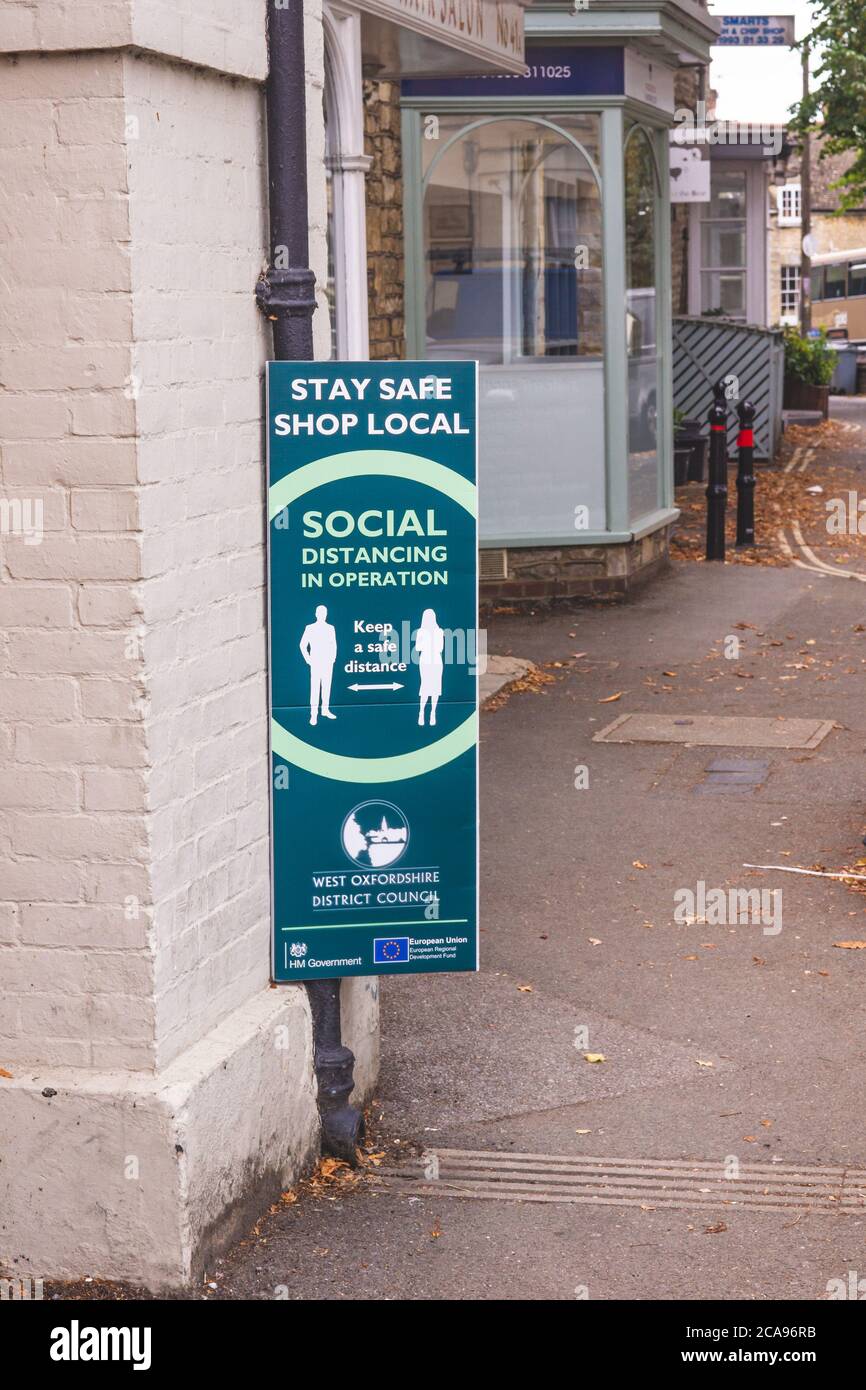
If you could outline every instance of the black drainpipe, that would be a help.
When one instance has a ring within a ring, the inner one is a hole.
[[[310,362],[313,358],[312,315],[316,307],[315,278],[309,266],[303,0],[267,0],[267,31],[269,55],[269,73],[267,83],[267,146],[270,218],[270,264],[256,288],[257,303],[273,325],[274,359]],[[356,1163],[356,1149],[364,1133],[363,1115],[348,1102],[354,1086],[354,1054],[341,1041],[340,979],[309,981],[306,986],[310,999],[323,1152]]]

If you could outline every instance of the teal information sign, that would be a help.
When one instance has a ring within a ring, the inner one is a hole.
[[[477,758],[477,523],[476,496],[477,367],[475,363],[279,363],[267,364],[274,979],[280,983],[341,976],[476,970],[478,965]]]

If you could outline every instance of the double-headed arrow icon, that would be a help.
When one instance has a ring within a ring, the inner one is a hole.
[[[393,682],[395,683],[377,684],[353,684],[348,687],[351,691],[370,690],[395,690],[403,688],[402,683]]]

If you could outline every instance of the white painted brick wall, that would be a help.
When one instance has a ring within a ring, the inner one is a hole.
[[[253,296],[267,247],[262,15],[225,0],[111,0],[100,44],[131,20],[141,44],[214,65],[209,71],[132,52],[0,58],[5,124],[0,134],[0,180],[8,191],[0,216],[0,498],[42,499],[45,533],[40,545],[0,536],[0,961],[3,967],[0,1061],[141,1069],[165,1065],[269,983],[269,879],[262,370],[270,345]],[[311,263],[322,286],[326,267],[321,0],[306,0]],[[2,9],[0,51],[26,30],[34,47],[50,50],[91,32],[96,6],[17,2]],[[323,294],[314,323],[317,356],[328,355],[330,336]]]
[[[135,506],[134,404],[123,391],[131,370],[132,301],[122,59],[105,55],[0,58],[3,117],[0,139],[0,182],[4,187],[0,257],[0,500],[36,498],[43,504],[44,540],[33,546],[22,536],[0,535],[0,978],[0,1059],[3,1063],[147,1068],[153,1064],[153,960],[150,946],[144,777],[147,753],[138,702],[143,693],[141,656],[127,638],[141,606],[137,590],[141,561]],[[32,7],[4,5],[3,26],[32,17]]]
[[[160,773],[150,783],[156,964],[157,1056],[163,1065],[267,983],[269,932],[267,714],[264,578],[264,491],[260,428],[262,366],[267,354],[265,327],[253,295],[266,250],[261,90],[207,72],[128,59],[126,76],[127,108],[139,135],[130,145],[135,345],[144,571],[142,590],[148,698],[146,729],[149,757]]]
[[[133,45],[139,48],[244,77],[263,80],[266,73],[265,0],[5,0],[0,10],[0,52],[102,49]]]

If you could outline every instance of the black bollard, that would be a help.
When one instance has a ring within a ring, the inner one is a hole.
[[[720,382],[714,388],[714,401],[709,413],[709,467],[706,494],[708,501],[706,555],[707,560],[725,560],[725,518],[727,499],[727,414],[724,383]]]
[[[753,426],[756,410],[749,401],[738,404],[737,411],[740,427],[737,442],[738,446],[737,501],[737,529],[736,544],[738,548],[755,546],[754,493],[756,482],[754,471],[754,439]]]

